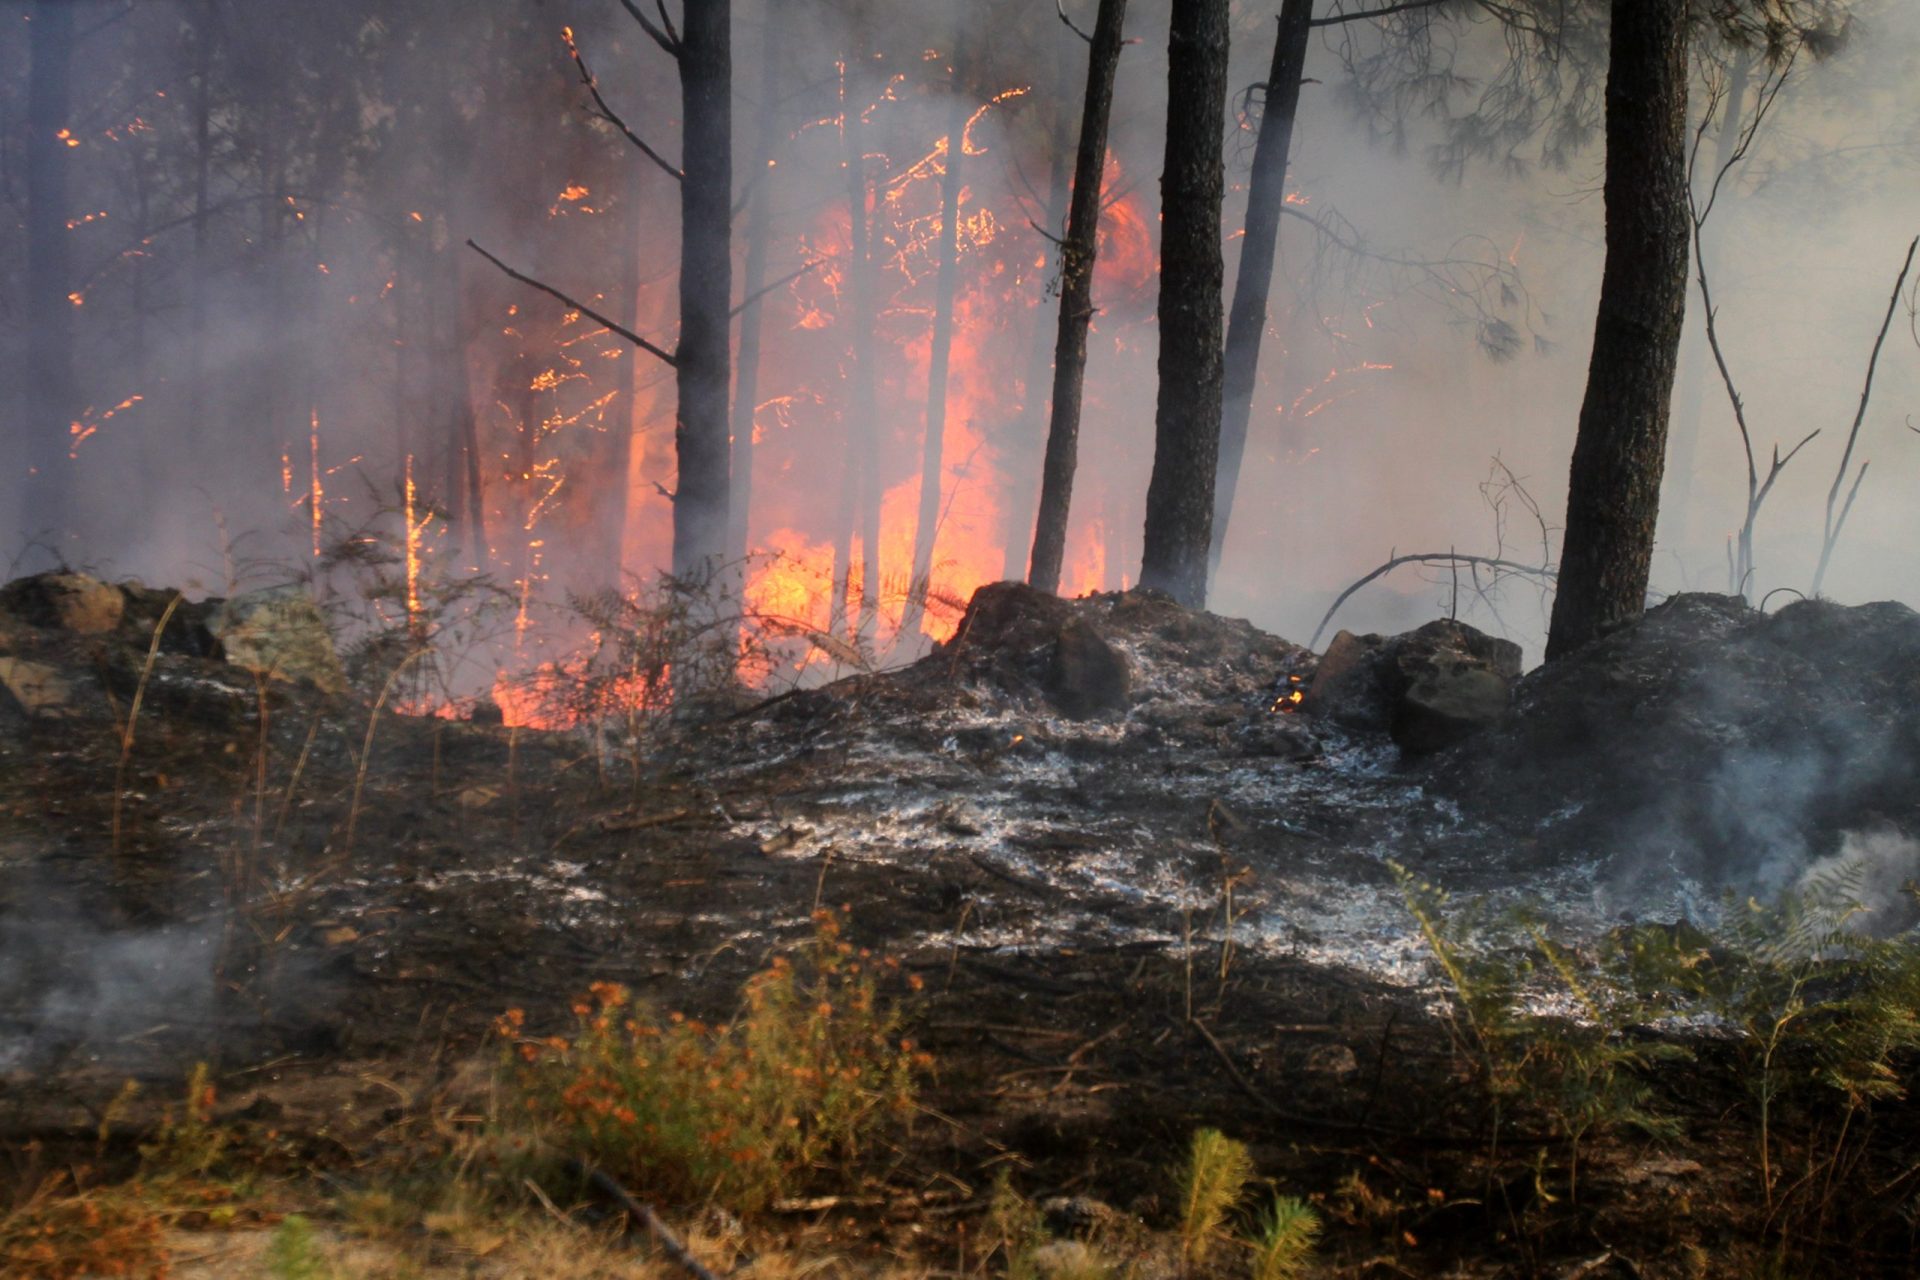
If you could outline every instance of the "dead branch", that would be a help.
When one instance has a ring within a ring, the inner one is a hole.
[[[637,1200],[605,1172],[570,1156],[565,1162],[567,1168],[588,1181],[620,1205],[630,1217],[647,1231],[670,1259],[697,1280],[721,1280],[718,1276],[695,1258],[649,1205]]]
[[[1404,0],[1404,2],[1391,4],[1375,9],[1343,13],[1330,14],[1310,20],[1309,27],[1323,27],[1382,18],[1403,12],[1435,7],[1446,0]]]
[[[1064,5],[1064,0],[1056,0],[1056,11],[1063,24],[1078,37],[1088,44],[1092,44],[1092,35],[1075,24],[1066,12]]]
[[[677,359],[672,353],[553,287],[523,274],[510,267],[469,238],[465,243],[511,278],[545,293],[591,318],[668,365],[677,367]]]
[[[1703,147],[1706,130],[1725,104],[1726,88],[1719,80],[1711,87],[1708,105],[1696,130],[1688,162],[1688,193],[1696,281],[1700,288],[1705,335],[1735,416],[1747,467],[1748,499],[1745,517],[1730,553],[1730,591],[1744,597],[1754,576],[1753,543],[1758,514],[1783,469],[1820,431],[1810,432],[1783,457],[1776,442],[1765,481],[1760,478],[1744,404],[1722,346],[1704,248],[1704,228],[1729,173],[1744,160],[1792,70],[1794,57],[1791,53],[1777,68],[1770,68],[1756,98],[1756,104],[1737,141],[1716,172],[1704,202],[1696,197],[1693,176]]]
[[[777,280],[764,286],[745,298],[729,312],[729,319],[736,317],[762,298],[824,264],[825,259],[817,259],[805,264]]]
[[[1818,596],[1836,543],[1852,507],[1867,469],[1864,461],[1836,519],[1835,505],[1849,466],[1870,401],[1879,357],[1896,312],[1917,251],[1920,247],[1920,236],[1916,236],[1909,246],[1869,359],[1859,403],[1836,474],[1826,502],[1822,549],[1811,587],[1812,594]]]
[[[617,127],[628,140],[667,175],[677,181],[685,180],[683,172],[669,162],[632,130],[618,114],[614,112],[597,87],[597,81],[586,64],[569,28],[565,30],[563,38],[579,73],[581,81],[593,99],[600,117]]]
[[[1556,570],[1547,566],[1526,564],[1502,558],[1450,553],[1424,553],[1393,556],[1342,591],[1325,613],[1308,643],[1308,649],[1314,649],[1338,610],[1362,588],[1404,565],[1418,563],[1492,569],[1499,575],[1518,575],[1532,577],[1544,583],[1553,583],[1557,577]],[[1487,586],[1476,586],[1484,597]]]
[[[680,42],[663,4],[656,0],[662,24],[656,25],[638,6],[634,0],[621,0],[622,5],[655,43],[671,56],[678,58],[681,50]]]

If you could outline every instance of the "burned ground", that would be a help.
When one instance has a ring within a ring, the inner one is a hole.
[[[725,1018],[744,978],[805,933],[816,906],[846,907],[850,938],[900,957],[924,985],[913,1019],[937,1066],[924,1116],[859,1202],[817,1213],[816,1229],[871,1256],[945,1257],[1003,1164],[1034,1194],[1086,1194],[1152,1220],[1166,1213],[1165,1168],[1201,1123],[1239,1133],[1283,1191],[1317,1197],[1330,1221],[1329,1262],[1337,1275],[1716,1275],[1712,1257],[1755,1257],[1766,1228],[1751,1188],[1749,1109],[1707,1072],[1671,1068],[1652,1081],[1684,1135],[1658,1144],[1625,1131],[1589,1145],[1573,1197],[1555,1143],[1521,1121],[1490,1145],[1485,1098],[1470,1087],[1387,860],[1466,893],[1535,906],[1577,938],[1597,936],[1625,914],[1672,921],[1721,890],[1790,879],[1853,832],[1915,827],[1913,696],[1920,673],[1920,619],[1894,606],[1795,605],[1764,618],[1721,599],[1683,597],[1568,663],[1522,680],[1509,721],[1434,758],[1405,762],[1390,741],[1287,710],[1315,655],[1252,627],[1136,593],[1064,603],[1004,585],[982,591],[954,640],[916,665],[766,700],[638,742],[402,715],[223,664],[198,612],[178,610],[146,668],[158,609],[137,592],[112,627],[82,635],[40,616],[0,621],[0,651],[43,700],[0,712],[0,1056],[7,1141],[80,1142],[125,1075],[177,1081],[196,1058],[221,1065],[236,1124],[302,1138],[301,1158],[348,1178],[484,1044],[491,1020],[511,1005],[552,1029],[590,982],[619,980],[665,1007]],[[1727,825],[1718,780],[1751,768],[1774,807],[1761,815],[1798,841],[1742,862],[1755,826]],[[1900,1228],[1880,1220],[1866,1237],[1813,1243],[1861,1274],[1906,1274]],[[1916,1121],[1902,1102],[1876,1110],[1872,1168],[1909,1180]],[[1794,792],[1766,762],[1796,761],[1818,784]],[[1636,834],[1655,821],[1685,842],[1684,859]],[[120,728],[137,695],[141,707],[123,769]]]

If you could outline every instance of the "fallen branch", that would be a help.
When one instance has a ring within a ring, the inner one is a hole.
[[[697,1260],[659,1217],[652,1207],[636,1199],[606,1173],[577,1159],[569,1157],[564,1163],[567,1168],[585,1179],[620,1205],[631,1218],[646,1229],[669,1259],[698,1280],[720,1280],[719,1276]]]
[[[511,278],[547,294],[596,321],[671,367],[677,367],[677,359],[672,353],[553,287],[513,269],[469,238],[466,244]]]
[[[1324,615],[1308,643],[1308,649],[1316,649],[1322,635],[1337,612],[1358,590],[1398,568],[1411,563],[1482,567],[1502,573],[1530,576],[1549,584],[1557,579],[1556,571],[1551,568],[1498,558],[1449,552],[1396,555],[1349,586],[1337,596]]]

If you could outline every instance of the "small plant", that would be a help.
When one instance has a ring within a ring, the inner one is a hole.
[[[901,1035],[901,1010],[880,997],[880,980],[899,967],[843,942],[834,912],[816,912],[814,938],[795,960],[781,955],[745,986],[743,1010],[730,1026],[709,1026],[676,1013],[661,1020],[634,1006],[626,988],[600,982],[574,1007],[579,1023],[572,1037],[523,1038],[523,1014],[511,1010],[496,1026],[512,1045],[507,1084],[519,1111],[552,1150],[591,1161],[661,1199],[689,1203],[713,1198],[742,1211],[757,1209],[825,1166],[854,1161],[888,1121],[910,1109],[916,1073],[931,1062]]]
[[[284,1219],[270,1241],[267,1253],[267,1262],[272,1280],[331,1280],[333,1273],[322,1256],[310,1222],[302,1215],[294,1214]]]
[[[1180,1211],[1179,1233],[1182,1258],[1190,1267],[1204,1262],[1217,1241],[1227,1217],[1241,1201],[1254,1170],[1246,1145],[1208,1127],[1194,1133],[1187,1158],[1178,1176]]]
[[[1309,1205],[1295,1197],[1281,1196],[1275,1199],[1258,1223],[1258,1234],[1248,1241],[1252,1252],[1251,1272],[1252,1280],[1294,1280],[1303,1275],[1312,1257],[1322,1226],[1319,1216]]]
[[[134,1187],[73,1191],[64,1173],[47,1178],[24,1204],[0,1217],[0,1274],[19,1280],[77,1280],[81,1277],[111,1276],[158,1280],[168,1273],[168,1254],[162,1241],[163,1219]]]
[[[988,1223],[1003,1257],[1007,1280],[1034,1280],[1040,1274],[1035,1255],[1051,1241],[1043,1217],[1037,1206],[1013,1189],[1007,1169],[1003,1166],[996,1177],[988,1214]]]
[[[143,1174],[149,1177],[199,1177],[208,1173],[219,1160],[227,1145],[228,1135],[213,1123],[213,1110],[218,1097],[207,1063],[197,1063],[191,1071],[183,1099],[178,1109],[168,1108],[152,1141],[140,1147]]]

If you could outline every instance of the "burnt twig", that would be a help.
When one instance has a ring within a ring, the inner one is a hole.
[[[1920,244],[1920,236],[1916,236],[1909,246],[1869,359],[1859,403],[1833,484],[1827,496],[1821,553],[1810,591],[1818,597],[1836,543],[1852,507],[1867,469],[1867,463],[1863,462],[1843,505],[1836,516],[1835,507],[1870,402],[1877,364]]]
[[[469,238],[465,243],[511,278],[545,293],[587,316],[672,367],[677,367],[677,360],[674,354],[555,288],[513,269]]]
[[[696,1259],[659,1217],[652,1207],[636,1199],[606,1173],[578,1159],[570,1157],[563,1162],[568,1169],[585,1179],[621,1206],[630,1217],[650,1234],[668,1258],[697,1280],[720,1280],[719,1276]]]
[[[597,81],[583,59],[569,27],[563,37],[584,85],[593,99],[601,117],[618,128],[629,141],[667,175],[677,181],[684,181],[684,172],[669,162],[646,142],[612,109],[598,89]]]
[[[1503,573],[1530,576],[1546,583],[1556,581],[1556,571],[1550,567],[1526,564],[1502,558],[1450,553],[1423,553],[1391,556],[1387,561],[1353,583],[1338,595],[1322,618],[1307,646],[1313,650],[1336,613],[1358,590],[1398,568],[1412,563],[1483,567]]]

